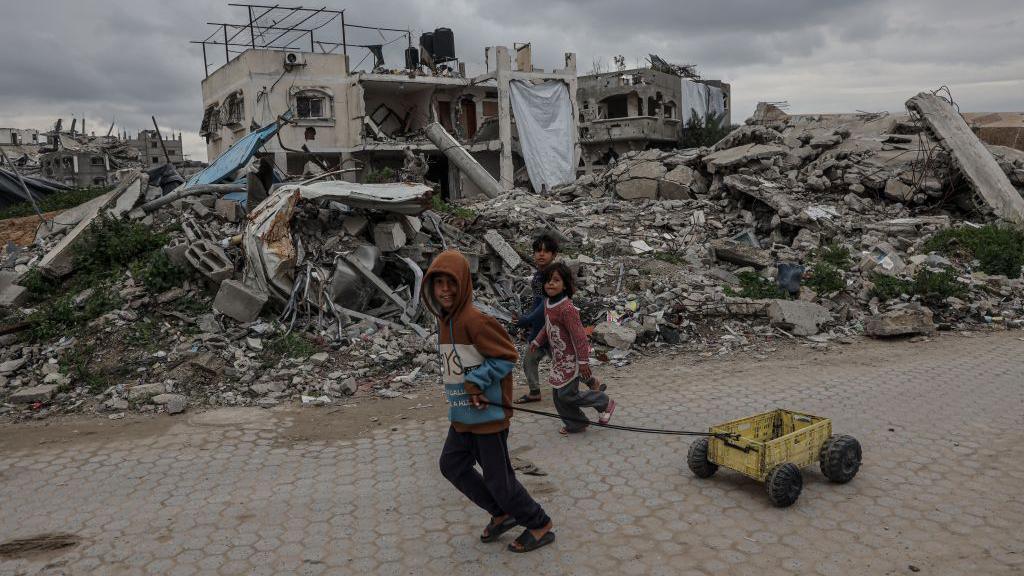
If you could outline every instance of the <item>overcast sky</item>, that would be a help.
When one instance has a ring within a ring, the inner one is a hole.
[[[963,111],[1024,111],[1024,3],[1019,0],[734,0],[526,0],[495,2],[460,0],[384,0],[353,2],[321,0],[308,6],[345,9],[348,23],[410,29],[415,33],[444,26],[454,30],[457,52],[472,71],[483,69],[483,46],[532,41],[535,67],[561,67],[563,52],[577,52],[579,73],[589,73],[597,60],[608,70],[613,56],[622,54],[631,67],[653,52],[672,62],[697,64],[703,76],[732,83],[734,123],[742,123],[759,100],[789,101],[791,113],[903,110],[905,100],[920,91],[947,85]],[[105,133],[111,122],[130,131],[151,127],[150,115],[156,115],[164,130],[184,133],[186,154],[205,161],[205,145],[197,133],[202,114],[200,81],[203,77],[202,50],[188,40],[200,40],[212,31],[206,22],[242,22],[247,16],[245,9],[207,0],[179,0],[173,3],[148,0],[4,0],[0,31],[0,126],[49,128],[57,118],[86,117],[88,131]],[[395,38],[395,34],[353,30],[349,43],[381,43]],[[400,66],[401,40],[391,45],[389,65]],[[223,48],[210,48],[211,68],[224,61]],[[356,48],[352,64],[363,57]]]

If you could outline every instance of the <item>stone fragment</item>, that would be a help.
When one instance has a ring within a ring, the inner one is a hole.
[[[227,316],[239,322],[245,323],[255,321],[269,297],[265,294],[236,280],[225,280],[221,284],[213,304],[214,309]]]
[[[242,219],[243,210],[239,202],[233,200],[229,200],[221,198],[216,200],[214,206],[214,210],[217,216],[229,222],[236,223]]]
[[[342,222],[342,227],[346,233],[352,236],[357,236],[362,234],[368,227],[368,220],[366,217],[359,215],[351,215],[344,218]]]
[[[704,161],[708,172],[712,174],[720,172],[724,169],[743,165],[757,160],[786,155],[790,149],[780,144],[749,144],[714,152],[704,157]]]
[[[46,402],[51,400],[58,387],[56,384],[44,384],[21,389],[12,393],[9,398],[9,402],[15,404],[28,404],[38,402]]]
[[[185,411],[187,404],[187,399],[185,396],[177,394],[170,394],[164,393],[152,397],[151,401],[153,404],[166,406],[165,407],[168,414],[177,414]]]
[[[910,306],[874,316],[865,322],[865,334],[872,337],[879,338],[920,334],[931,334],[936,330],[933,321],[933,313],[929,308],[921,306]]]
[[[376,224],[373,228],[374,243],[382,252],[394,252],[406,245],[407,241],[407,237],[400,222],[387,221]]]
[[[744,266],[753,266],[759,268],[763,268],[771,265],[771,259],[768,253],[752,246],[732,240],[722,239],[715,239],[710,244],[716,259]]]
[[[907,203],[913,199],[914,195],[914,191],[912,187],[904,183],[899,178],[890,178],[886,183],[883,194],[887,198],[896,202]]]
[[[27,288],[18,285],[14,283],[19,276],[17,273],[6,271],[0,271],[0,308],[20,306],[26,302],[29,296]]]
[[[491,229],[486,232],[483,237],[484,241],[498,254],[510,270],[514,270],[522,264],[522,259],[512,246],[508,244],[500,234],[495,230]]]
[[[615,192],[617,196],[625,200],[652,199],[656,199],[658,195],[659,182],[655,180],[643,179],[630,179],[615,184]]]
[[[802,301],[772,300],[768,306],[767,311],[771,324],[788,331],[797,336],[810,336],[818,333],[821,325],[828,323],[832,320],[832,316],[827,309],[817,303]]]
[[[872,272],[877,272],[885,275],[894,276],[899,274],[906,268],[906,264],[895,248],[890,244],[886,242],[881,242],[873,247],[862,259],[860,266],[862,273],[866,274]]]
[[[310,362],[317,364],[323,364],[327,362],[330,357],[328,353],[324,352],[320,352],[312,355],[309,358]]]
[[[153,383],[151,384],[142,384],[131,387],[128,391],[128,399],[132,401],[147,401],[156,396],[165,393],[165,386],[161,383]]]
[[[613,323],[615,322],[606,321],[596,326],[593,332],[593,337],[599,342],[614,348],[627,349],[635,342],[637,335],[635,331],[630,328]]]
[[[22,357],[3,362],[0,366],[0,375],[11,375],[25,365],[27,361],[27,357]]]

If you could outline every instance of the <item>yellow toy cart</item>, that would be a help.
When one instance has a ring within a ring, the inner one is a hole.
[[[688,466],[698,478],[709,478],[722,466],[734,470],[765,484],[769,498],[775,506],[784,507],[794,504],[802,490],[803,482],[800,469],[819,461],[822,474],[834,483],[848,483],[858,472],[861,462],[861,447],[856,439],[848,435],[833,436],[831,419],[783,409],[778,409],[711,427],[710,432],[718,436],[703,437],[691,444],[688,454]]]

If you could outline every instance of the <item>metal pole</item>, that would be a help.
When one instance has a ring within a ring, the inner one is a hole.
[[[161,135],[155,116],[151,116],[154,126],[156,130],[156,134],[164,153],[166,161],[170,164],[171,160]]]
[[[310,30],[310,49],[311,53],[315,53],[314,32],[313,30]]]
[[[208,69],[208,64],[206,48],[206,42],[202,42],[202,47],[204,63],[204,78],[208,78],[209,74]]]
[[[227,33],[227,25],[224,25],[223,29],[224,35],[225,49],[226,63],[230,63],[230,58],[229,45]]]
[[[343,55],[345,56],[346,66],[346,73],[348,73],[347,43],[346,38],[346,32],[345,15],[343,10],[341,13],[342,41]]]
[[[253,26],[254,26],[252,11],[251,5],[248,9],[249,23],[249,27],[251,39],[251,45],[254,50],[256,47],[255,42],[255,38]]]
[[[43,224],[47,222],[43,216],[42,212],[35,199],[28,189],[18,169],[9,159],[3,147],[0,147],[0,152],[6,164],[8,164],[15,173],[22,189],[26,197],[31,203],[35,211]]]

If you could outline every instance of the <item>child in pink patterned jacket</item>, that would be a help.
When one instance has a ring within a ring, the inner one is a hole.
[[[571,299],[575,291],[575,286],[571,271],[564,263],[556,262],[544,269],[542,280],[546,296],[545,309],[545,326],[531,344],[531,350],[549,344],[552,357],[552,366],[548,382],[553,386],[555,406],[564,423],[561,434],[583,432],[587,426],[585,416],[581,408],[589,407],[597,409],[602,425],[609,422],[617,404],[595,385],[580,390],[581,383],[587,384],[595,382],[589,364],[590,348],[578,310],[573,304]]]

